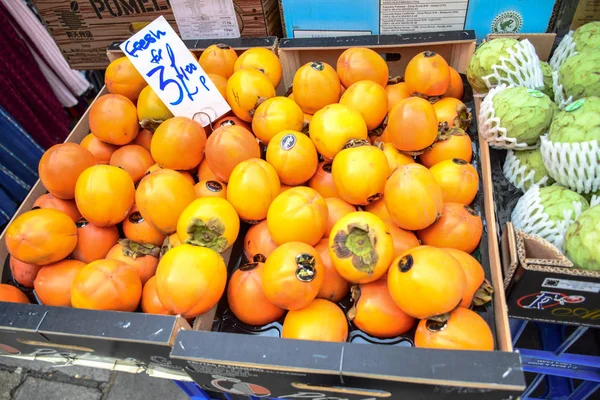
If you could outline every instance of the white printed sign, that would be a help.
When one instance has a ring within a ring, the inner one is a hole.
[[[119,46],[139,72],[175,116],[184,116],[196,120],[206,127],[231,109],[226,101],[182,41],[162,15]]]
[[[235,10],[234,5],[232,0],[171,0],[170,2],[179,30],[181,36],[184,40],[193,39],[236,38],[240,38],[240,33]]]

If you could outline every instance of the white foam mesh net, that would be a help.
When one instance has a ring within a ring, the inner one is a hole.
[[[549,62],[549,64],[553,70],[558,70],[565,60],[576,53],[576,44],[573,39],[573,35],[574,31],[570,31],[567,35],[564,36],[560,43],[555,50]]]
[[[493,101],[494,96],[512,86],[500,85],[491,89],[490,91],[481,104],[479,116],[478,115],[479,131],[480,135],[487,141],[490,146],[501,149],[527,149],[534,148],[537,146],[529,146],[525,143],[518,143],[517,139],[508,137],[506,128],[503,128],[500,124],[500,118],[496,117]]]
[[[589,204],[590,202],[590,207],[592,207],[600,204],[600,195],[595,194],[593,195],[592,195]]]
[[[548,176],[545,176],[537,182],[535,180],[535,173],[536,171],[525,164],[521,164],[520,159],[516,157],[514,150],[508,150],[503,168],[504,174],[508,181],[523,192],[528,188],[534,185],[541,187],[546,187],[549,179]]]
[[[510,56],[508,57],[499,57],[499,63],[492,66],[493,72],[492,74],[482,77],[488,88],[503,84],[507,85],[522,86],[532,89],[543,87],[543,74],[539,60],[534,47],[526,38],[513,47],[506,49]]]
[[[578,143],[557,143],[550,141],[545,134],[541,139],[541,151],[543,161],[550,176],[563,186],[580,193],[589,193],[596,192],[600,187],[600,146],[597,140]]]
[[[517,228],[529,234],[540,236],[555,245],[558,249],[562,249],[564,236],[570,224],[578,218],[582,211],[582,203],[578,202],[573,202],[574,209],[563,210],[563,219],[558,221],[551,221],[549,215],[544,212],[544,208],[541,202],[539,188],[538,186],[532,186],[519,200],[512,213],[511,218],[513,225]]]
[[[563,85],[559,81],[559,72],[555,70],[552,72],[553,86],[554,96],[554,100],[558,107],[562,110],[573,101],[573,96],[566,97],[566,95],[563,89]]]

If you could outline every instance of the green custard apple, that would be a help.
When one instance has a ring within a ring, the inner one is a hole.
[[[565,98],[572,97],[572,100],[593,96],[600,96],[600,48],[594,50],[578,53],[568,58],[560,67],[558,73],[558,84],[562,85]]]
[[[576,45],[575,47],[576,51],[580,53],[590,50],[595,50],[600,49],[600,21],[595,21],[586,24],[578,28],[573,34],[573,39]]]
[[[564,244],[564,254],[579,268],[597,271],[600,271],[600,205],[596,205],[583,212],[575,222],[570,225],[565,235]]]
[[[547,62],[541,61],[540,64],[542,69],[543,77],[543,81],[544,85],[537,89],[546,94],[550,99],[554,99],[553,79],[552,74],[553,70]]]
[[[593,96],[573,102],[563,110],[558,113],[551,124],[548,137],[549,141],[557,143],[580,143],[595,140],[600,140],[600,97]]]
[[[518,143],[524,143],[531,146],[536,144],[540,136],[546,133],[552,122],[556,107],[550,98],[546,95],[539,91],[522,87],[509,87],[493,96],[492,101],[495,112],[495,116],[500,119],[500,126],[506,129],[506,136],[516,139]]]
[[[531,150],[520,150],[518,151],[508,150],[503,169],[504,174],[508,181],[516,187],[524,192],[528,190],[533,184],[542,187],[551,185],[555,182],[549,175],[547,170],[543,162],[540,148]]]
[[[515,227],[527,233],[539,236],[554,244],[558,249],[562,248],[564,236],[570,225],[578,218],[581,213],[589,208],[589,204],[584,197],[573,191],[558,185],[540,188],[534,185],[519,199],[512,213],[511,218]]]

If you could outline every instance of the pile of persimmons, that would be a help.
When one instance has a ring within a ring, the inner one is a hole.
[[[493,350],[494,338],[484,319],[470,308],[488,302],[490,293],[481,264],[470,254],[478,248],[483,229],[481,217],[470,206],[478,192],[479,176],[472,164],[472,142],[466,131],[472,117],[460,99],[464,93],[461,77],[440,55],[429,51],[416,55],[407,65],[403,81],[390,78],[384,58],[368,48],[349,48],[340,55],[335,67],[315,60],[298,68],[287,97],[275,95],[283,73],[279,58],[267,49],[253,48],[239,55],[227,45],[212,45],[201,54],[199,62],[231,106],[232,113],[206,127],[187,117],[174,117],[125,56],[111,63],[106,72],[107,94],[96,99],[89,112],[90,133],[80,144],[66,143],[49,148],[39,163],[39,178],[48,192],[36,200],[34,209],[19,215],[5,231],[13,279],[22,287],[33,288],[38,301],[44,305],[96,309],[180,315],[189,319],[210,311],[225,294],[231,311],[244,324],[259,326],[282,319],[284,338],[330,341],[347,341],[349,326],[380,338],[396,337],[417,328],[413,336],[417,347]],[[244,238],[245,265],[229,273],[223,257],[238,238],[241,222],[252,224]],[[0,287],[0,301],[30,301],[16,286]],[[336,302],[350,297],[353,305],[346,314]]]

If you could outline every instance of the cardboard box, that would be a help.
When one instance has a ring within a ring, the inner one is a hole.
[[[600,271],[593,271],[574,268],[572,263],[553,246],[546,241],[536,236],[527,234],[513,227],[512,223],[506,223],[502,239],[502,250],[504,267],[506,271],[505,284],[509,316],[514,318],[591,327],[600,327]]]
[[[549,31],[556,33],[559,39],[568,34],[570,30],[575,30],[586,23],[600,20],[600,2],[597,0],[558,0],[559,5],[556,9],[555,15],[551,24]]]
[[[365,0],[361,1],[335,0],[280,0],[285,36],[289,38],[400,34],[406,33],[451,31],[455,30],[472,29],[476,31],[477,40],[481,41],[490,33],[512,33],[516,32],[535,33],[542,33],[547,31],[555,2],[550,0],[461,0],[449,2],[442,0]]]
[[[173,363],[182,367],[201,388],[233,395],[279,398],[342,399],[363,400],[381,398],[437,399],[468,398],[504,399],[517,396],[525,386],[518,354],[513,353],[506,314],[495,225],[488,151],[477,138],[476,129],[471,128],[470,133],[475,141],[474,165],[480,172],[482,189],[473,206],[485,217],[487,228],[478,251],[487,276],[496,288],[493,305],[481,313],[495,333],[497,351],[484,352],[419,349],[413,348],[411,338],[404,336],[388,340],[373,338],[352,328],[348,343],[334,343],[280,339],[281,327],[279,322],[260,327],[245,327],[228,312],[225,297],[221,302],[217,311],[218,320],[211,331],[183,331],[178,334],[171,356]],[[432,34],[423,42],[423,35],[411,35],[339,38],[285,39],[281,41],[278,51],[283,67],[285,85],[289,85],[294,72],[309,59],[331,63],[349,46],[365,46],[383,54],[395,54],[388,63],[392,74],[402,75],[404,67],[412,55],[427,49],[438,51],[459,71],[464,71],[475,46],[473,31],[457,34],[455,39],[444,42],[451,33]],[[467,84],[465,101],[468,106],[473,107],[472,95]]]
[[[33,357],[37,355],[58,355],[70,359],[81,358],[85,359],[109,357],[133,362],[142,369],[169,370],[180,369],[172,365],[169,355],[178,330],[205,329],[211,328],[216,308],[195,319],[191,327],[183,317],[124,312],[88,310],[0,302],[0,355],[7,354]],[[3,232],[0,236],[0,282],[11,282],[8,253]],[[79,143],[89,132],[89,108],[65,141]],[[47,191],[38,180],[12,219],[31,209],[36,199]],[[244,49],[253,46],[265,47],[275,51],[276,38],[253,39],[236,39],[231,42],[239,45],[236,50]],[[190,41],[191,50],[198,54],[215,41]],[[239,252],[243,243],[243,235],[233,247]],[[223,254],[227,264],[230,260],[232,249]],[[32,290],[22,288],[33,299]],[[107,93],[104,87],[97,97]],[[113,53],[113,58],[123,55]]]
[[[106,48],[114,41],[127,39],[144,26],[163,14],[174,29],[179,33],[179,29],[170,4],[169,0],[128,0],[124,1],[94,0],[65,1],[57,0],[33,0],[41,18],[71,67],[75,69],[104,69],[108,64],[106,57]],[[242,37],[258,37],[281,34],[280,17],[277,0],[234,0],[234,8],[240,32]]]

